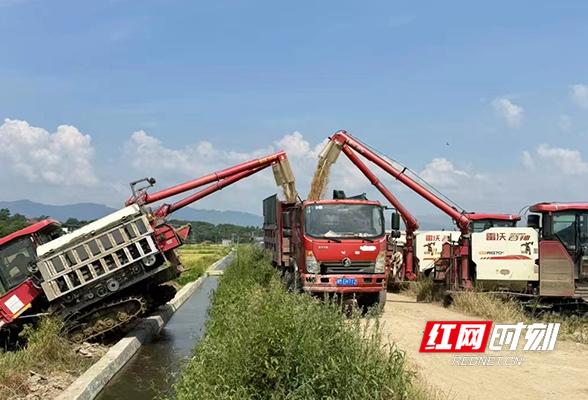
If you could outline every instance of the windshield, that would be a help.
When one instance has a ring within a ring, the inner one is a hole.
[[[26,280],[28,276],[27,267],[29,262],[35,259],[35,250],[32,242],[30,238],[20,238],[6,244],[0,248],[0,278],[4,288],[3,292],[11,289]]]
[[[588,246],[588,213],[562,213],[553,215],[553,232],[558,239],[567,247],[574,250],[577,246],[582,247]]]
[[[356,204],[318,204],[305,207],[305,233],[309,236],[315,238],[373,238],[382,236],[384,233],[384,219],[382,207],[376,205]]]
[[[473,221],[471,225],[473,232],[481,232],[487,229],[494,227],[516,227],[517,221],[511,220],[493,220],[490,219],[486,220],[481,220]]]

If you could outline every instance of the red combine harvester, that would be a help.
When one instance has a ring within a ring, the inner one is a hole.
[[[384,209],[379,202],[368,200],[364,195],[348,197],[341,191],[334,191],[333,200],[323,200],[296,202],[279,201],[276,195],[266,198],[263,203],[264,221],[264,247],[271,255],[273,266],[279,268],[291,290],[301,290],[319,295],[327,293],[338,296],[346,303],[357,303],[366,309],[371,306],[385,303],[388,271],[386,264],[386,239],[384,223]],[[393,224],[393,230],[398,232],[398,227]],[[396,213],[396,225],[400,224]]]
[[[530,207],[529,211],[533,213],[528,216],[528,226],[539,231],[539,247],[537,264],[539,271],[539,284],[534,293],[542,297],[548,297],[581,299],[588,300],[588,203],[539,203]]]
[[[71,339],[77,342],[100,337],[105,333],[124,326],[147,311],[165,303],[175,295],[175,288],[164,283],[181,274],[181,263],[176,252],[189,233],[189,225],[176,230],[166,222],[166,218],[173,212],[225,187],[271,166],[276,180],[290,199],[295,198],[294,178],[285,153],[281,151],[264,158],[252,160],[224,170],[151,194],[146,191],[156,183],[152,178],[131,182],[132,195],[125,208],[67,234],[63,235],[57,221],[47,220],[33,225],[0,240],[0,275],[2,294],[0,298],[0,325],[17,329],[29,318],[48,313],[55,314],[67,322],[66,328]],[[213,184],[173,204],[164,204],[154,211],[148,205],[211,183]]]
[[[49,219],[36,223],[0,239],[0,327],[12,322],[16,318],[31,307],[33,300],[43,293],[34,285],[30,277],[31,262],[36,259],[36,247],[45,244],[62,235],[61,224],[57,221]]]
[[[402,279],[416,279],[413,251],[414,232],[418,227],[418,223],[357,157],[352,151],[353,150],[375,164],[431,203],[453,219],[460,231],[459,241],[455,243],[448,241],[443,248],[443,253],[435,265],[436,278],[446,281],[452,287],[472,287],[476,276],[490,286],[511,284],[514,280],[518,284],[524,284],[527,291],[529,282],[533,282],[533,272],[525,277],[518,276],[521,269],[526,272],[532,261],[530,257],[526,259],[513,257],[511,261],[526,263],[524,268],[514,267],[515,272],[508,271],[507,275],[492,276],[488,271],[496,269],[495,260],[487,257],[476,257],[477,263],[473,262],[470,255],[479,242],[473,248],[471,242],[471,234],[480,235],[488,229],[495,235],[497,230],[501,230],[515,229],[519,216],[508,214],[480,214],[460,212],[407,175],[395,167],[344,131],[338,131],[330,140],[322,154],[333,164],[342,150],[371,182],[402,215],[406,226],[406,244],[403,249],[405,262],[400,274]],[[527,228],[520,228],[523,232],[516,237],[526,238],[531,235]],[[488,253],[484,248],[477,250],[477,255]],[[483,264],[483,269],[477,268]]]

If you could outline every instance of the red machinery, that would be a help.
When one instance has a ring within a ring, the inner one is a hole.
[[[407,237],[405,271],[404,275],[408,278],[414,278],[412,258],[412,243],[414,230],[418,229],[418,224],[405,209],[377,179],[350,149],[354,150],[361,155],[378,166],[438,208],[454,220],[461,233],[459,246],[455,247],[456,254],[451,254],[452,270],[459,273],[454,274],[460,286],[472,286],[472,276],[470,270],[470,235],[473,226],[477,228],[480,222],[484,227],[499,226],[505,221],[509,224],[515,223],[520,217],[511,215],[469,214],[460,212],[408,176],[404,172],[397,169],[381,157],[376,154],[350,135],[345,131],[338,131],[333,136],[322,154],[333,164],[336,160],[341,149],[350,159],[392,204],[403,216],[407,229]]]
[[[126,203],[127,207],[64,236],[57,221],[47,220],[33,225],[0,240],[0,326],[12,322],[16,318],[36,312],[53,312],[79,327],[78,340],[102,334],[91,326],[101,326],[110,330],[117,326],[109,317],[104,321],[94,321],[90,324],[76,320],[81,315],[99,318],[123,294],[131,296],[140,309],[144,310],[145,297],[155,305],[162,304],[175,294],[167,290],[154,297],[150,291],[158,285],[178,275],[180,264],[175,249],[181,245],[189,232],[189,226],[175,230],[164,219],[173,212],[272,165],[276,183],[283,186],[291,201],[295,198],[294,179],[285,152],[281,151],[264,158],[257,159],[151,194],[146,191],[156,183],[152,177],[130,183],[133,195]],[[147,205],[211,183],[215,183],[176,203],[162,205],[154,213]],[[127,323],[135,314],[124,308],[117,314]],[[146,182],[147,186],[136,188],[142,182]]]
[[[0,327],[11,322],[25,311],[30,308],[34,299],[42,293],[40,289],[34,286],[30,279],[29,262],[34,259],[35,248],[60,236],[62,232],[60,222],[50,219],[36,223],[0,239]]]
[[[530,207],[529,211],[533,213],[528,218],[528,226],[540,231],[539,244],[539,286],[536,295],[550,297],[567,297],[588,299],[588,203],[539,203]]]
[[[343,301],[356,302],[366,308],[376,304],[384,305],[386,292],[388,271],[386,264],[386,239],[384,223],[384,209],[379,202],[367,200],[364,195],[348,197],[341,191],[334,191],[334,198],[330,200],[323,200],[296,202],[279,201],[275,195],[264,200],[264,244],[272,259],[273,265],[281,270],[291,290],[299,289],[312,293],[338,295]]]
[[[404,222],[406,229],[406,246],[403,247],[404,269],[403,274],[406,279],[416,279],[413,269],[413,245],[414,233],[419,227],[417,220],[412,216],[383,184],[368,168],[351,149],[348,145],[343,145],[342,150],[350,160],[380,192],[392,205],[400,214]]]
[[[272,165],[277,185],[284,187],[285,192],[290,191],[289,196],[294,199],[297,195],[294,189],[287,187],[295,181],[285,152],[281,151],[260,159],[255,159],[205,176],[149,195],[146,190],[155,184],[155,180],[151,178],[145,178],[131,183],[132,197],[126,201],[126,205],[136,204],[143,206],[198,188],[209,183],[217,181],[216,183],[172,204],[163,204],[151,214],[152,225],[156,230],[158,245],[163,252],[178,247],[180,243],[171,227],[165,224],[165,218],[172,213],[211,194],[258,172]],[[147,182],[148,186],[137,189],[136,186],[142,182]]]

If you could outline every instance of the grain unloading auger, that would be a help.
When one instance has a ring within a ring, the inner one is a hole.
[[[413,247],[414,233],[419,224],[357,156],[353,150],[375,164],[453,219],[460,231],[460,237],[457,244],[449,243],[443,249],[444,255],[438,260],[437,267],[438,278],[444,279],[453,287],[469,287],[473,285],[475,270],[472,265],[471,254],[471,235],[475,224],[485,224],[485,229],[500,226],[514,227],[521,217],[508,214],[477,214],[460,212],[410,177],[405,173],[405,169],[400,171],[385,159],[375,153],[345,131],[339,131],[333,135],[320,156],[326,163],[334,164],[342,150],[350,160],[400,213],[406,225],[406,245],[403,250],[405,259],[403,277],[410,279],[415,278],[415,272],[413,258]],[[501,225],[503,222],[509,225]]]
[[[147,178],[131,183],[132,195],[124,208],[68,234],[60,235],[59,223],[51,220],[43,221],[0,240],[0,326],[18,329],[22,322],[40,314],[53,313],[67,322],[68,335],[76,342],[99,337],[108,332],[124,327],[147,310],[163,304],[175,295],[175,288],[162,284],[177,277],[182,271],[176,251],[189,233],[189,226],[176,230],[165,221],[170,214],[211,194],[271,166],[277,184],[283,187],[285,196],[292,202],[297,196],[294,177],[285,153],[281,151],[266,157],[252,160],[155,193],[146,192],[155,184],[155,179]],[[149,205],[209,184],[206,188],[172,204],[163,204],[153,212]]]
[[[342,150],[348,158],[364,175],[370,182],[392,205],[400,215],[404,222],[406,229],[406,245],[403,249],[403,267],[401,273],[402,277],[411,280],[417,278],[412,269],[413,263],[413,243],[414,233],[419,227],[418,222],[385,186],[360,159],[353,151],[349,145],[332,139],[321,153],[319,157],[329,163],[334,164]],[[393,213],[392,230],[391,235],[399,237],[398,224],[396,221],[396,217]]]

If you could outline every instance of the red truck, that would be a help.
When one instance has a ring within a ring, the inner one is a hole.
[[[384,221],[384,207],[377,201],[370,201],[363,195],[347,198],[342,191],[334,191],[333,199],[290,203],[278,200],[277,195],[270,196],[263,201],[264,226],[264,248],[270,253],[274,267],[279,268],[291,290],[300,290],[320,295],[326,293],[339,295],[344,302],[356,302],[365,309],[379,304],[383,307],[385,302],[388,272],[388,266],[386,262],[387,250],[387,240]],[[399,232],[399,216],[394,212],[392,220],[392,231]]]

